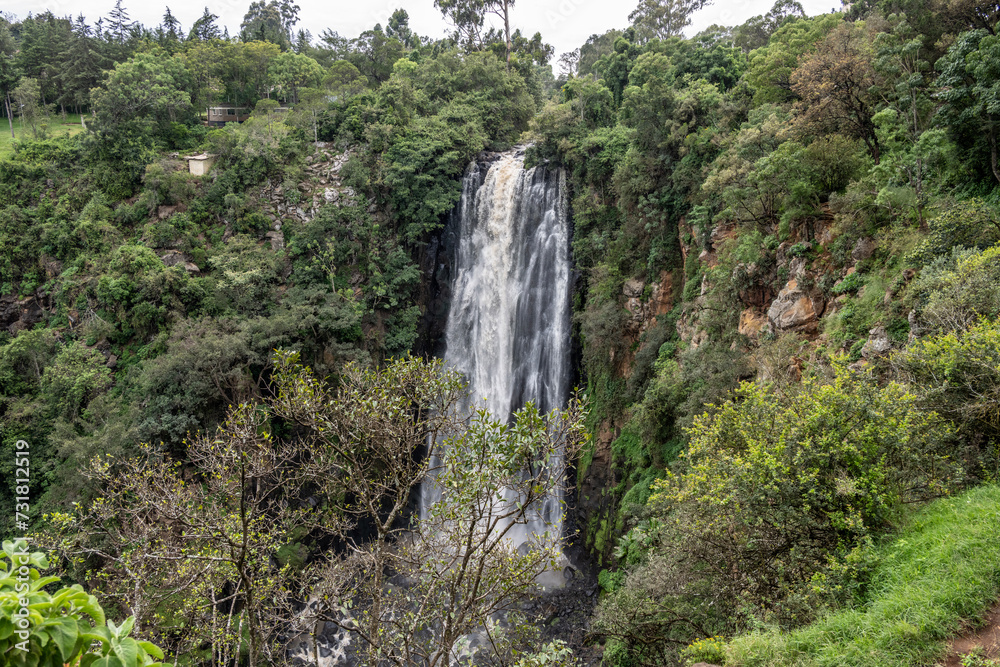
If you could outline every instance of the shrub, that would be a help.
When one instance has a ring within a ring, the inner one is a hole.
[[[982,199],[976,198],[958,202],[928,222],[928,238],[912,253],[907,257],[907,261],[917,265],[927,264],[936,258],[949,253],[954,248],[984,249],[1000,240],[1000,216],[995,206],[991,206]]]
[[[599,607],[595,624],[597,631],[621,639],[632,653],[657,664],[678,658],[676,649],[698,637],[742,631],[763,621],[788,625],[809,620],[817,610],[812,578],[833,568],[867,540],[889,529],[899,520],[903,505],[947,492],[961,480],[962,469],[953,461],[949,430],[936,415],[920,410],[917,398],[897,382],[880,386],[872,376],[851,372],[837,359],[832,380],[806,379],[795,395],[788,387],[743,383],[729,401],[695,419],[688,451],[672,471],[654,483],[647,510],[662,526],[649,555]]]
[[[920,340],[893,358],[894,364],[906,380],[921,388],[923,402],[960,425],[961,429],[975,440],[983,438],[996,439],[1000,434],[1000,414],[996,408],[1000,403],[1000,320],[984,319],[964,331],[953,331]]]
[[[1000,542],[995,538],[1000,527],[1000,515],[996,511],[1000,490],[995,486],[978,488],[956,497],[937,501],[915,514],[896,538],[870,552],[878,563],[864,605],[832,613],[812,624],[787,634],[773,629],[736,638],[726,646],[726,665],[741,667],[868,667],[907,667],[934,663],[945,653],[944,641],[984,614],[1000,595]]]
[[[915,312],[921,330],[925,333],[932,333],[964,330],[982,317],[993,318],[1000,314],[1000,292],[995,288],[1000,281],[1000,244],[982,251],[954,250],[950,257],[943,257],[924,269],[918,279],[913,282],[906,299]]]
[[[85,592],[79,584],[62,588],[53,593],[46,592],[46,587],[59,582],[59,577],[41,575],[39,570],[50,566],[43,552],[28,552],[27,541],[4,541],[0,561],[0,654],[5,656],[5,664],[15,667],[34,665],[58,665],[69,664],[80,667],[159,667],[163,652],[154,644],[129,637],[134,624],[134,617],[128,617],[119,627],[106,619],[105,614],[96,597]],[[19,614],[22,607],[28,610],[22,625]]]
[[[741,604],[782,621],[791,621],[796,612],[781,607],[781,599],[812,576],[835,550],[851,548],[863,536],[888,528],[897,517],[900,504],[945,494],[962,475],[950,456],[948,430],[935,415],[920,411],[917,397],[895,382],[879,387],[873,378],[838,367],[831,383],[807,379],[798,394],[789,398],[768,386],[744,383],[717,412],[696,418],[682,469],[655,483],[651,504],[664,514],[678,551],[691,560],[691,576],[710,576],[718,603],[731,609]]]

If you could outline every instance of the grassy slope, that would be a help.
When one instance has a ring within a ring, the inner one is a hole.
[[[946,650],[943,640],[957,633],[965,620],[979,618],[1000,596],[1000,486],[983,486],[956,497],[937,501],[919,512],[894,540],[880,550],[880,560],[867,607],[833,613],[810,625],[789,633],[767,632],[738,637],[729,644],[727,665],[751,667],[817,666],[900,667],[932,664]]]
[[[50,136],[55,137],[78,134],[84,129],[80,122],[80,114],[67,114],[65,124],[59,114],[55,114],[47,120],[48,130]],[[10,134],[10,126],[7,117],[0,117],[0,159],[4,159],[13,155],[13,141]],[[13,125],[15,140],[32,139],[30,129],[22,127],[20,118],[15,118]]]

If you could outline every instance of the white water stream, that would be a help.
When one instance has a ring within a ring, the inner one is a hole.
[[[484,169],[477,163],[471,164],[464,178],[461,200],[452,221],[455,244],[452,256],[453,289],[445,336],[445,364],[463,373],[469,384],[470,400],[504,421],[530,401],[543,413],[566,406],[570,373],[570,275],[569,232],[563,173],[542,168],[524,169],[524,152],[512,150]],[[512,527],[509,537],[516,548],[545,533],[559,537],[562,524],[562,497],[550,497],[533,510],[529,523]],[[422,511],[438,497],[432,483],[423,485]]]

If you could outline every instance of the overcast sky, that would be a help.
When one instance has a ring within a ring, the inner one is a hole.
[[[614,28],[622,29],[628,25],[628,16],[639,0],[518,0],[512,11],[512,28],[521,28],[528,36],[539,30],[546,41],[555,47],[556,56],[579,47],[590,35]],[[299,28],[306,28],[316,37],[326,27],[348,37],[354,37],[378,23],[384,25],[393,11],[401,6],[409,13],[411,26],[418,34],[439,37],[445,34],[447,26],[431,0],[296,0],[301,7]],[[20,17],[49,10],[59,16],[84,14],[89,24],[111,11],[115,0],[0,0],[0,10]],[[125,0],[125,6],[133,19],[149,26],[159,25],[167,5],[187,30],[204,11],[206,0]],[[775,0],[747,0],[741,3],[719,0],[694,16],[687,34],[692,35],[711,24],[736,25],[755,15],[766,13]],[[234,35],[237,31],[250,0],[212,0],[207,6]],[[841,8],[839,0],[801,0],[807,14],[814,15]]]

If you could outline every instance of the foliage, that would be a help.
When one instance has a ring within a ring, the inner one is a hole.
[[[646,641],[659,633],[676,640],[752,627],[756,619],[786,624],[808,619],[815,609],[809,599],[808,584],[837,552],[847,553],[867,536],[881,533],[898,521],[903,504],[947,493],[961,480],[962,468],[953,459],[947,428],[935,416],[918,410],[917,397],[898,384],[879,385],[875,380],[840,367],[829,384],[811,378],[788,397],[770,385],[742,384],[731,400],[696,419],[680,466],[654,485],[650,506],[663,524],[659,542],[671,548],[652,551],[648,562],[631,573],[623,588],[602,605],[598,618],[601,630],[639,650],[668,651],[668,644]]]
[[[682,34],[684,28],[691,24],[690,16],[711,2],[711,0],[640,0],[639,4],[628,18],[635,28],[638,36],[645,40],[656,38],[661,39]]]
[[[4,540],[0,564],[0,605],[4,613],[0,621],[0,651],[5,657],[5,663],[12,666],[54,664],[71,664],[85,667],[159,667],[163,653],[155,644],[130,638],[135,618],[130,616],[119,626],[108,620],[97,598],[87,593],[77,584],[49,593],[46,588],[61,581],[57,576],[41,576],[39,570],[50,567],[44,552],[28,552],[28,542],[22,540],[10,541]]]
[[[947,331],[937,335],[922,338],[894,357],[892,361],[909,383],[920,388],[924,403],[955,422],[976,442],[994,442],[1000,431],[996,406],[1000,400],[1000,378],[996,375],[1000,364],[1000,329],[996,320],[983,319],[962,330]]]
[[[697,663],[725,664],[726,658],[724,642],[720,638],[714,637],[710,637],[705,639],[699,639],[693,642],[680,653],[685,660],[687,665]]]
[[[997,135],[999,118],[998,107],[1000,100],[1000,86],[997,82],[1000,77],[1000,39],[990,30],[974,30],[961,34],[935,66],[941,72],[938,80],[939,94],[943,102],[939,114],[954,132],[968,141],[970,133],[979,142],[986,138],[986,150],[993,177],[1000,183],[1000,167],[998,163]]]
[[[956,248],[949,256],[940,257],[923,270],[908,292],[907,298],[914,310],[914,318],[919,329],[932,333],[963,330],[970,327],[980,318],[994,318],[1000,314],[1000,295],[996,291],[997,278],[996,258],[1000,253],[1000,246],[995,245],[982,251],[964,251]]]
[[[999,578],[994,554],[998,549],[994,535],[998,529],[995,505],[1000,498],[997,486],[984,486],[952,498],[935,501],[909,518],[895,537],[874,550],[875,567],[863,603],[856,608],[833,612],[798,630],[787,632],[770,629],[735,638],[726,647],[726,664],[740,667],[845,665],[859,667],[875,663],[889,667],[929,664],[945,653],[945,640],[962,630],[968,619],[978,618],[997,600]]]
[[[754,104],[785,102],[792,98],[791,85],[791,74],[796,68],[800,57],[814,51],[818,42],[822,39],[842,21],[841,14],[831,13],[787,23],[772,34],[766,46],[761,47],[750,54],[747,75],[747,80],[753,91]]]
[[[928,234],[917,250],[907,257],[907,261],[917,265],[930,264],[936,259],[949,254],[956,248],[983,250],[1000,240],[1000,218],[996,207],[978,198],[956,202],[928,221]]]
[[[834,28],[816,47],[815,52],[805,57],[790,77],[791,90],[800,98],[796,103],[797,123],[802,130],[813,134],[825,131],[839,132],[863,140],[875,164],[879,162],[882,150],[873,119],[878,103],[874,90],[878,82],[871,55],[871,32],[878,27],[873,19],[867,24],[842,24]]]

